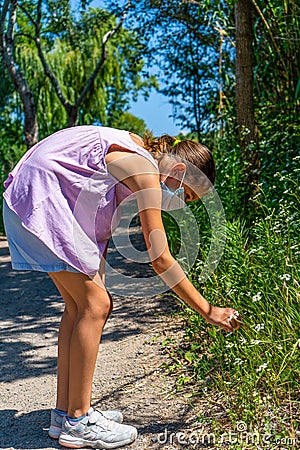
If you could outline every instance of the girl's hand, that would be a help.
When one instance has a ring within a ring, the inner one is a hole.
[[[211,307],[209,314],[204,317],[210,324],[223,328],[226,332],[232,332],[239,329],[241,324],[241,318],[239,314],[235,309],[231,308],[223,308],[212,306]]]

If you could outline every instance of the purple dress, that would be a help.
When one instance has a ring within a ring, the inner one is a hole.
[[[93,275],[98,271],[102,255],[113,230],[119,220],[118,204],[132,194],[130,190],[109,173],[105,161],[105,157],[111,144],[116,144],[141,155],[151,161],[158,171],[157,163],[148,151],[134,143],[128,131],[96,126],[79,126],[60,131],[39,142],[24,155],[4,183],[6,189],[3,195],[9,209],[16,213],[24,228],[36,237],[62,262],[83,273]],[[34,247],[30,251],[34,254]]]

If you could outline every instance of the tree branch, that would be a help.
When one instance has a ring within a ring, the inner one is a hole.
[[[37,23],[40,29],[40,27],[42,16],[42,0],[39,0],[37,7]]]
[[[123,24],[128,10],[131,6],[131,0],[128,0],[121,17],[119,22],[114,29],[108,32],[103,36],[101,54],[100,58],[93,73],[92,73],[78,98],[75,103],[75,106],[78,108],[84,101],[88,93],[92,87],[105,61],[107,57],[106,50],[106,43],[116,34]]]
[[[18,37],[25,37],[31,40],[35,41],[35,40],[34,36],[31,35],[27,33],[16,33],[15,35],[16,39]]]
[[[9,16],[7,32],[7,37],[6,39],[9,44],[12,45],[14,37],[14,28],[16,20],[16,14],[17,4],[17,0],[14,0],[10,2],[9,11]]]
[[[60,86],[58,81],[47,62],[42,49],[40,38],[38,35],[35,39],[39,57],[43,66],[45,75],[48,77],[56,93],[59,100],[64,108],[68,111],[72,106],[67,100],[63,94]]]
[[[63,94],[60,86],[58,81],[47,62],[42,48],[40,36],[41,22],[41,0],[39,0],[37,7],[37,20],[35,20],[31,14],[27,10],[25,7],[20,5],[21,10],[25,13],[30,20],[34,26],[35,30],[35,36],[31,38],[35,41],[38,52],[39,57],[43,67],[45,75],[48,77],[56,93],[59,100],[68,113],[72,106],[67,100]]]
[[[37,27],[37,23],[33,17],[25,7],[24,7],[20,2],[19,7],[25,14],[29,19],[35,27]]]

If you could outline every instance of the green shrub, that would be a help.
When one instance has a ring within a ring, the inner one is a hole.
[[[285,123],[276,128],[279,119],[275,119],[272,128],[270,123],[261,144],[261,177],[259,191],[253,201],[255,215],[250,227],[242,200],[244,187],[242,179],[243,165],[235,138],[231,137],[227,143],[225,138],[220,139],[216,144],[217,180],[216,187],[226,212],[227,241],[224,253],[217,268],[205,283],[200,283],[199,278],[211,241],[210,225],[202,205],[190,205],[199,223],[201,245],[198,258],[191,270],[189,276],[194,285],[214,305],[235,307],[244,319],[240,331],[230,335],[208,324],[189,307],[183,306],[183,313],[187,320],[186,336],[178,346],[177,351],[182,363],[180,379],[190,380],[198,386],[192,389],[197,394],[208,395],[218,391],[224,400],[224,405],[232,422],[242,420],[265,424],[269,420],[268,407],[280,412],[279,405],[288,404],[288,409],[295,409],[299,398],[300,368],[299,354],[300,342],[300,269],[299,265],[300,245],[300,190],[299,175],[298,126]],[[280,435],[285,435],[288,425],[284,423],[284,411],[276,427]],[[289,426],[293,427],[292,418]]]

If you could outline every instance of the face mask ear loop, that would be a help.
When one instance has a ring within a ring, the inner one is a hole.
[[[183,185],[183,181],[185,177],[187,169],[188,168],[185,168],[183,176],[180,182],[180,185],[178,189],[181,189]],[[165,180],[168,178],[171,172],[170,170],[166,176]],[[165,183],[165,182],[166,181],[162,182]]]
[[[181,189],[183,185],[183,181],[185,177],[187,169],[185,168],[183,176],[181,180],[180,185],[178,189]]]

